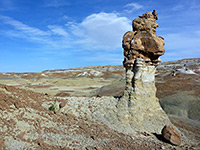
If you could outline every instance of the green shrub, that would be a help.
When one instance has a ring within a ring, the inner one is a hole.
[[[48,110],[53,111],[55,111],[56,105],[57,100],[55,100],[52,105],[48,108]]]

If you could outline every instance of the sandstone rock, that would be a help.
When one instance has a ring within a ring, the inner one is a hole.
[[[175,145],[180,145],[181,143],[181,136],[176,130],[173,126],[170,126],[166,125],[162,130],[162,135],[166,140]]]
[[[152,12],[148,12],[137,18],[133,20],[132,25],[133,31],[129,31],[124,34],[122,43],[124,50],[124,56],[125,56],[123,64],[124,64],[126,68],[126,62],[131,60],[135,60],[135,58],[142,58],[146,59],[149,58],[154,65],[157,65],[159,61],[158,60],[159,56],[163,55],[165,51],[164,46],[164,38],[161,37],[156,35],[156,29],[159,25],[155,22],[158,18],[157,13],[155,10]]]

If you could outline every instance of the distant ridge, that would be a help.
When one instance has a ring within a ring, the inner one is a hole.
[[[121,65],[108,65],[104,66],[96,66],[80,67],[75,68],[63,69],[59,69],[47,70],[41,71],[45,73],[46,72],[61,72],[70,71],[74,70],[72,71],[88,70],[92,69],[97,70],[102,69],[100,70],[105,70],[109,68],[113,68],[121,70],[124,70],[124,67]],[[176,64],[184,64],[185,62],[191,62],[192,64],[194,63],[198,63],[200,62],[200,58],[185,58],[187,59],[183,59],[175,61],[161,62],[160,66],[161,65]],[[189,66],[190,63],[188,63]]]

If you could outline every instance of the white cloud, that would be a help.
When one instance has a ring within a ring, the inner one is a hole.
[[[12,37],[22,39],[29,41],[33,43],[38,43],[42,45],[47,49],[56,49],[67,48],[72,46],[73,45],[68,43],[70,43],[70,39],[68,36],[68,34],[62,26],[52,25],[46,26],[50,29],[45,31],[34,27],[29,26],[19,21],[6,16],[0,16],[0,20],[5,24],[10,25],[10,27],[6,30],[0,30],[0,33],[9,37]]]
[[[6,16],[0,16],[0,20],[5,24],[11,25],[6,27],[8,30],[0,30],[0,32],[10,37],[20,38],[23,39],[41,44],[47,48],[55,49],[70,48],[74,49],[79,50],[111,51],[111,52],[121,48],[122,38],[123,34],[129,30],[131,30],[131,20],[125,17],[122,17],[115,13],[97,13],[99,14],[94,14],[87,16],[83,21],[79,23],[69,22],[64,26],[60,25],[48,25],[46,31],[35,27],[32,27],[21,22]]]
[[[92,49],[113,50],[117,48],[121,48],[122,37],[125,32],[129,30],[131,30],[131,22],[128,18],[124,17],[120,17],[118,14],[114,13],[99,13],[97,14],[93,14],[84,19],[81,23],[76,23],[70,24],[71,28],[72,34],[77,37],[76,40],[78,44],[80,44],[86,48],[92,50]]]
[[[144,8],[144,6],[137,3],[130,3],[124,6],[126,8],[125,12],[127,13],[131,13],[137,10]]]
[[[0,16],[0,20],[1,20],[6,24],[8,24],[12,26],[17,30],[25,33],[29,35],[33,35],[44,36],[49,35],[49,33],[33,27],[31,27],[27,25],[22,23],[23,22],[18,21],[6,16]]]
[[[7,30],[2,30],[1,28],[0,33],[3,35],[8,37],[12,37],[26,40],[32,42],[34,42],[51,47],[57,47],[57,42],[55,42],[55,40],[51,38],[51,32],[49,31],[44,31],[34,27],[29,26],[19,21],[15,20],[12,18],[5,16],[0,16],[0,20],[5,24],[10,25],[10,27],[7,27]]]
[[[65,30],[64,28],[63,30],[63,27],[55,25],[49,25],[48,27],[53,33],[54,34],[66,37],[68,36],[68,34]]]
[[[5,24],[10,25],[10,27],[7,27],[7,30],[0,30],[1,33],[11,37],[19,38],[38,43],[42,45],[47,49],[56,50],[69,48],[83,53],[83,51],[93,51],[93,54],[97,56],[93,57],[87,57],[86,60],[107,60],[103,57],[109,57],[109,60],[115,59],[119,61],[118,56],[114,58],[111,53],[122,50],[121,46],[122,38],[123,34],[127,31],[131,31],[131,22],[128,18],[119,16],[119,14],[113,13],[99,13],[90,15],[83,20],[79,23],[69,22],[64,26],[58,25],[48,25],[46,31],[33,27],[27,25],[21,22],[6,16],[0,16],[0,20]],[[165,44],[166,54],[162,57],[167,60],[174,60],[179,58],[196,57],[200,57],[200,52],[199,54],[200,46],[200,30],[196,30],[187,34],[188,31],[178,33],[168,34],[163,35],[166,45]]]

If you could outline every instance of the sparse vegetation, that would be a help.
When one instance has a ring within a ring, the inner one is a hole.
[[[48,108],[48,110],[53,111],[55,111],[56,105],[57,100],[55,100],[52,105]]]

